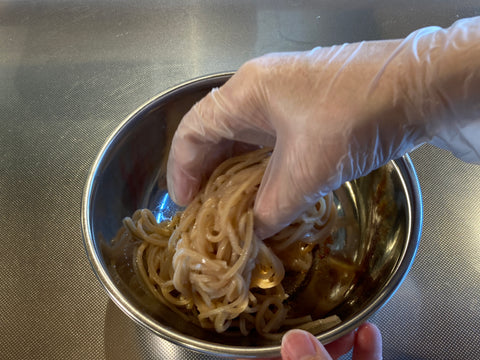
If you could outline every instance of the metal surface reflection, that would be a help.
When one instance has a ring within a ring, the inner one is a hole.
[[[171,359],[170,353],[150,352],[151,338],[111,303],[92,271],[84,253],[79,212],[82,194],[89,168],[108,136],[127,115],[145,101],[171,86],[201,75],[235,69],[250,58],[274,51],[295,51],[359,40],[399,38],[420,27],[432,25],[447,26],[459,18],[479,15],[480,0],[407,0],[391,1],[369,0],[255,0],[231,1],[163,0],[159,1],[3,0],[0,4],[0,229],[0,344],[2,359],[102,359],[128,353],[132,359]],[[480,273],[480,208],[480,167],[462,163],[445,152],[426,145],[412,154],[424,197],[424,229],[416,260],[406,280],[389,302],[372,319],[382,330],[386,359],[480,359]],[[121,327],[128,323],[134,329]]]
[[[170,342],[159,337],[155,334],[144,327],[139,325],[122,312],[119,307],[109,300],[106,309],[104,331],[105,355],[105,360],[128,360],[161,359],[204,360],[211,359],[213,357],[196,352],[193,352],[183,347],[178,346]],[[221,360],[221,357],[215,357],[216,360]]]

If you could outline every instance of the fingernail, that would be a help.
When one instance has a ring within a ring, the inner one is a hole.
[[[285,334],[282,340],[282,353],[283,357],[289,360],[297,360],[310,359],[314,357],[317,353],[317,349],[315,344],[312,340],[311,336],[307,333],[303,331],[299,330],[291,330]]]

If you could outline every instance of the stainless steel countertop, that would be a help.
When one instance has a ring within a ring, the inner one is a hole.
[[[206,359],[210,357],[188,352],[157,338],[135,324],[110,301],[92,271],[84,252],[80,228],[80,202],[89,167],[109,134],[130,112],[162,90],[196,76],[238,68],[247,59],[267,52],[310,49],[315,46],[363,40],[402,37],[417,28],[428,25],[448,26],[457,18],[480,15],[480,1],[405,0],[388,2],[379,0],[265,1],[61,1],[3,0],[0,4],[0,359]],[[417,258],[404,283],[390,301],[371,319],[383,331],[385,359],[480,359],[480,167],[460,162],[444,151],[424,146],[412,153],[424,196],[424,227]]]

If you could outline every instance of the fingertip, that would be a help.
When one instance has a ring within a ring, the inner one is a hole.
[[[167,174],[167,186],[168,192],[170,197],[173,202],[180,206],[185,206],[189,204],[192,199],[193,194],[192,185],[185,176],[178,176]]]
[[[173,174],[175,166],[172,159],[172,149],[170,149],[170,150],[167,163],[166,180],[168,193],[171,200],[178,204],[178,200],[176,194],[174,177]]]
[[[179,206],[185,206],[189,204],[198,190],[199,186],[199,180],[188,172],[180,163],[178,158],[173,147],[170,152],[167,164],[167,170],[166,179],[168,192],[171,199]]]
[[[380,331],[377,326],[371,323],[363,323],[358,329],[356,333],[352,360],[382,360],[382,339]]]
[[[363,324],[358,328],[357,333],[357,340],[361,343],[371,342],[376,343],[381,343],[382,339],[380,331],[376,325],[368,322]]]
[[[271,225],[268,217],[269,213],[265,213],[264,211],[256,209],[255,218],[255,233],[259,239],[266,239],[274,235],[287,225],[279,224],[278,223]]]
[[[259,238],[264,239],[274,235],[284,228],[289,225],[314,202],[309,202],[302,193],[301,188],[295,183],[296,179],[291,175],[291,167],[284,163],[281,155],[275,150],[271,158],[264,175],[258,192],[256,197],[254,206],[255,222],[255,232]]]
[[[349,352],[352,348],[354,344],[355,334],[354,330],[338,339],[326,345],[325,347],[332,357],[335,359]]]
[[[294,329],[287,332],[282,339],[281,350],[282,360],[296,360],[309,358],[319,360],[331,360],[330,356],[325,348],[313,335],[306,331],[297,329]]]
[[[255,223],[255,234],[261,239],[265,239],[274,235],[290,224],[298,216],[299,212],[292,208],[290,204],[285,204],[285,199],[281,199],[282,195],[282,191],[277,191],[273,189],[269,189],[267,190],[262,190],[257,197],[254,205]]]

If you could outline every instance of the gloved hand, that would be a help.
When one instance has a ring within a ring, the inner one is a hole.
[[[429,142],[447,149],[466,161],[479,161],[480,154],[480,17],[458,21],[448,29],[433,27],[418,30],[402,40],[375,41],[320,48],[305,52],[271,54],[249,61],[221,88],[214,89],[185,115],[174,136],[168,162],[167,180],[170,193],[174,201],[185,206],[197,192],[206,176],[241,144],[275,146],[255,202],[256,232],[262,238],[273,234],[288,224],[321,196],[338,187],[344,182],[364,175],[425,142]]]

